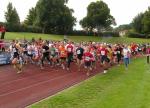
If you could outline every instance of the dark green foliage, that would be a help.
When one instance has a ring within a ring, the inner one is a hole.
[[[91,30],[96,29],[99,31],[97,32],[102,32],[100,31],[108,27],[112,24],[115,24],[115,18],[114,20],[113,16],[110,15],[110,10],[107,5],[107,4],[102,1],[96,1],[98,2],[93,2],[88,6],[87,11],[87,16],[83,18],[80,22],[80,23],[82,26],[84,28],[89,31],[93,31]]]
[[[147,10],[143,13],[138,14],[133,20],[132,23],[133,28],[136,32],[141,33],[148,34],[146,35],[150,34],[150,8],[149,6],[148,10]]]
[[[36,11],[35,22],[34,24],[37,26],[41,27],[42,28],[42,32],[44,33],[48,33],[63,34],[67,33],[69,31],[73,30],[73,26],[74,26],[76,20],[75,19],[72,15],[73,11],[73,10],[68,8],[66,5],[66,4],[68,0],[39,0],[37,3],[36,8],[35,6]]]
[[[20,31],[22,32],[26,32],[37,33],[42,33],[42,28],[34,26],[21,25]]]
[[[133,38],[149,38],[148,35],[144,34],[142,34],[135,32],[128,32],[127,35],[128,37]]]
[[[132,29],[132,24],[125,24],[121,25],[118,27],[113,30],[120,32],[118,31],[128,30]]]
[[[5,12],[6,26],[7,30],[10,31],[19,31],[20,27],[20,19],[18,14],[16,10],[12,5],[12,3],[9,3],[7,7],[7,11]]]
[[[31,8],[29,11],[29,15],[28,13],[26,20],[25,19],[24,24],[29,25],[30,25],[30,26],[35,24],[36,14],[36,9],[35,8]]]
[[[144,13],[141,13],[139,14],[133,19],[132,24],[133,27],[136,32],[142,33],[143,29],[143,26],[142,21],[144,17]]]
[[[147,11],[145,13],[142,21],[143,27],[143,32],[147,34],[150,34],[150,6]]]

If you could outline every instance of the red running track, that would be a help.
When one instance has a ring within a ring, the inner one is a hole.
[[[0,108],[23,108],[38,101],[47,97],[55,94],[80,82],[89,78],[89,77],[86,76],[86,70],[83,68],[80,73],[77,71],[77,67],[74,63],[71,68],[73,69],[70,72],[62,69],[58,67],[56,68],[51,68],[50,66],[46,66],[44,70],[40,70],[39,67],[32,65],[28,65],[24,67],[23,71],[24,72],[20,74],[16,74],[16,73],[12,66],[0,66]],[[91,77],[102,71],[102,68],[100,68],[92,71],[90,78]]]

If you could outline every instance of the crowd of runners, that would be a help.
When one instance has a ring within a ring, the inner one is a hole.
[[[37,65],[37,68],[44,69],[45,64],[48,64],[51,68],[55,67],[62,68],[62,69],[67,71],[71,70],[71,66],[73,62],[78,65],[77,66],[79,72],[83,67],[88,70],[87,71],[87,76],[89,76],[91,71],[94,69],[102,67],[104,69],[104,73],[107,73],[108,67],[109,67],[114,64],[120,65],[124,60],[125,66],[125,68],[128,69],[128,64],[130,63],[130,59],[131,57],[135,57],[138,55],[145,55],[147,52],[148,47],[147,46],[149,45],[143,44],[137,44],[133,43],[129,44],[110,44],[98,42],[83,42],[77,43],[70,41],[52,41],[42,40],[41,38],[37,40],[33,39],[31,40],[33,41],[28,41],[24,40],[24,41],[13,40],[10,42],[10,46],[3,51],[7,51],[11,53],[11,63],[14,67],[16,69],[17,73],[21,73],[23,68],[26,64]],[[148,53],[150,53],[150,49],[149,51]],[[95,65],[98,64],[98,66]]]

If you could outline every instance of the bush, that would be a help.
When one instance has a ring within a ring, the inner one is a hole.
[[[38,33],[42,33],[42,28],[33,26],[29,26],[23,25],[20,27],[20,32],[25,32]]]
[[[67,34],[71,35],[75,36],[73,35],[82,36],[97,36],[110,37],[119,37],[119,32],[110,32],[112,31],[108,32],[99,33],[99,36],[98,33],[91,32],[87,32],[82,30],[77,30],[73,31]]]
[[[150,36],[146,35],[147,34],[142,34],[134,32],[128,32],[127,35],[128,37],[135,38],[150,38]]]
[[[88,32],[81,30],[75,30],[73,31],[68,33],[69,35],[76,36],[91,36],[96,35],[96,36],[98,35],[93,33],[95,32]]]
[[[119,32],[114,32],[108,31],[110,32],[103,32],[102,35],[104,37],[119,37]]]

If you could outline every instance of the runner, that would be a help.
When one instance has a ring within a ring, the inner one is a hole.
[[[40,47],[38,42],[35,42],[34,45],[33,49],[34,47],[33,52],[34,52],[33,55],[33,59],[36,64],[37,62],[37,65],[40,65],[41,53],[40,54],[41,50],[40,52],[41,48],[42,47]]]
[[[60,43],[62,44],[59,46],[59,54],[61,66],[64,71],[65,68],[65,64],[67,55],[67,51],[65,49],[64,43]]]
[[[80,68],[82,64],[82,60],[84,52],[84,50],[81,46],[81,44],[80,44],[76,47],[78,47],[76,50],[77,62],[78,67],[78,71],[80,71]]]
[[[116,51],[117,62],[118,66],[120,66],[122,57],[122,52],[123,50],[121,46],[119,45],[117,45],[117,47],[115,51]]]
[[[123,50],[124,62],[126,70],[128,69],[129,61],[130,57],[130,53],[131,53],[128,47],[125,45]]]
[[[90,47],[90,53],[93,55],[92,60],[92,69],[96,69],[96,62],[97,54],[96,49],[97,49],[95,45],[93,43]]]
[[[24,63],[27,64],[28,62],[28,48],[27,50],[28,46],[28,45],[26,41],[25,41],[23,45],[23,53]]]
[[[21,48],[18,41],[15,42],[14,40],[12,44],[9,49],[9,50],[12,54],[11,53],[12,58],[11,61],[12,59],[12,64],[13,64],[15,69],[17,69],[17,73],[21,73],[22,72],[23,60],[21,56],[19,54],[19,50],[21,50]]]
[[[52,43],[50,50],[50,56],[52,64],[52,67],[56,67],[57,63],[57,56],[56,52],[56,48]]]
[[[150,60],[149,61],[150,51],[150,45],[148,43],[147,45],[146,52],[147,64],[149,64]]]
[[[45,59],[47,59],[48,63],[51,64],[50,58],[49,55],[49,47],[45,41],[43,43],[42,50],[42,54],[41,65],[41,69],[45,69],[43,68]]]
[[[84,55],[83,56],[84,60],[84,64],[87,70],[87,71],[86,75],[89,76],[90,74],[91,69],[92,71],[92,67],[93,55],[91,54],[89,49],[86,49]]]
[[[110,61],[107,56],[108,52],[108,50],[106,48],[106,44],[102,44],[102,47],[99,49],[100,53],[100,58],[101,56],[100,60],[101,58],[101,63],[104,68],[104,73],[107,73],[108,67],[107,68],[109,61],[110,63]]]
[[[73,46],[72,42],[69,42],[65,47],[65,48],[67,52],[67,70],[70,70],[70,65],[73,60],[73,59],[74,45]]]

